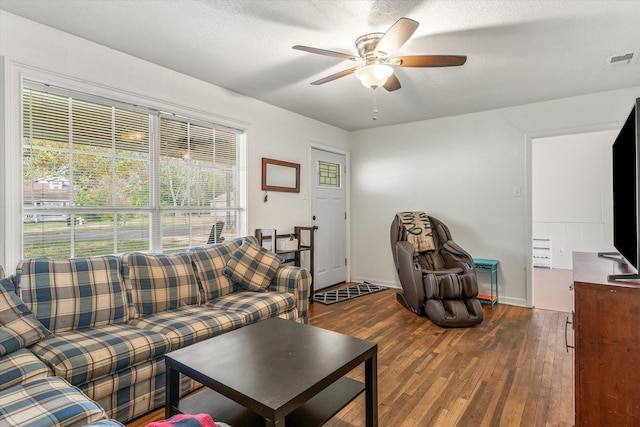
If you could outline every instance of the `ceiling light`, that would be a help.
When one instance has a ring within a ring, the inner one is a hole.
[[[374,89],[383,85],[393,73],[393,69],[391,66],[384,64],[372,64],[358,68],[355,72],[356,77],[360,80],[365,87]]]
[[[126,141],[133,142],[140,142],[145,138],[145,134],[143,132],[137,131],[129,131],[131,132],[126,132],[121,135],[122,139]]]

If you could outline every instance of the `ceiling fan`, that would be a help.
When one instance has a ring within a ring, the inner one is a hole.
[[[388,91],[394,91],[401,88],[399,80],[393,73],[393,66],[408,67],[446,67],[463,65],[468,57],[460,55],[426,55],[392,56],[396,51],[409,40],[419,25],[417,21],[403,17],[397,21],[384,33],[368,33],[356,39],[355,45],[358,52],[358,56],[340,52],[299,45],[292,46],[294,49],[312,53],[360,62],[364,64],[328,76],[311,83],[313,85],[320,85],[354,73],[359,80],[367,87],[375,89],[381,86]]]

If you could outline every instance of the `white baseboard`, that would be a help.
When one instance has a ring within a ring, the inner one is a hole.
[[[353,277],[352,275],[351,280],[352,282],[356,282],[361,283],[367,282],[369,283],[396,289],[402,289],[401,283],[397,282],[381,281],[381,280],[373,278],[357,277]]]
[[[499,297],[499,299],[498,303],[508,305],[523,307],[527,308],[526,300],[524,299],[519,298]]]
[[[373,284],[384,286],[389,288],[398,289],[402,289],[402,285],[398,282],[385,281],[373,278],[363,277],[352,277],[351,280],[353,282],[367,282]],[[517,306],[522,307],[528,307],[526,303],[526,299],[518,298],[503,297],[499,297],[499,303],[501,304]]]

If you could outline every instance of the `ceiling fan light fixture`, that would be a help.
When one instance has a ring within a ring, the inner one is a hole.
[[[391,66],[384,64],[371,64],[358,68],[355,72],[356,77],[360,80],[365,87],[370,88],[375,88],[383,86],[387,80],[393,73],[393,69]]]

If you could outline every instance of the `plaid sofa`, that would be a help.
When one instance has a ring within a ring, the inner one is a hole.
[[[311,277],[307,270],[273,262],[273,255],[260,250],[260,254],[255,254],[257,242],[254,237],[245,237],[214,245],[208,245],[173,254],[130,253],[119,256],[99,256],[56,261],[47,259],[24,260],[17,266],[15,278],[16,290],[36,320],[43,325],[46,335],[23,351],[39,366],[32,370],[27,363],[14,363],[38,378],[40,370],[62,379],[103,408],[107,417],[116,419],[123,423],[164,405],[165,366],[162,359],[166,353],[273,316],[306,323]],[[186,378],[182,383],[181,394],[186,394],[201,386]],[[0,359],[0,375],[4,365]]]
[[[16,294],[13,281],[3,278],[0,282],[0,426],[82,426],[95,423],[105,426],[123,426],[115,420],[108,420],[105,412],[101,406],[88,398],[85,394],[62,378],[55,377],[47,365],[26,348],[31,346],[51,335],[33,315]]]

